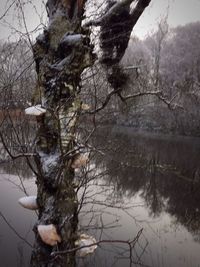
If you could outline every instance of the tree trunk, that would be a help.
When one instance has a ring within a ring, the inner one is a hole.
[[[37,200],[39,208],[39,216],[38,221],[34,228],[36,239],[32,255],[31,262],[31,267],[70,266],[75,266],[75,254],[69,254],[59,257],[51,257],[53,251],[70,249],[74,247],[74,243],[77,237],[78,213],[77,215],[78,202],[73,182],[74,178],[74,170],[71,166],[72,161],[75,154],[76,136],[76,128],[81,111],[81,102],[78,96],[80,91],[80,76],[84,69],[92,65],[94,61],[94,57],[88,34],[81,26],[82,15],[84,10],[84,1],[76,0],[47,0],[47,7],[49,22],[48,28],[44,30],[43,34],[38,36],[34,49],[34,57],[36,64],[36,69],[38,76],[38,83],[33,98],[34,105],[41,105],[44,109],[42,114],[37,117],[38,130],[37,135],[36,153],[37,179],[36,183],[38,188]],[[44,243],[39,235],[37,226],[53,224],[56,228],[58,234],[61,238],[61,242],[53,246]]]

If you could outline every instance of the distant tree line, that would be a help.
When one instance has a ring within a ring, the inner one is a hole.
[[[82,100],[90,106],[90,115],[94,109],[96,116],[101,116],[100,122],[105,123],[115,123],[130,126],[143,130],[170,133],[176,133],[186,135],[200,135],[200,127],[199,123],[200,113],[199,107],[200,101],[200,50],[199,46],[200,32],[200,22],[192,23],[172,29],[169,28],[165,19],[159,23],[157,31],[148,36],[143,41],[134,36],[130,39],[128,48],[122,60],[124,68],[123,71],[129,78],[124,84],[123,96],[119,91],[117,99],[111,96],[115,94],[107,78],[109,70],[103,68],[97,59],[92,69],[83,72],[82,85],[85,88],[81,94]],[[0,43],[0,109],[14,109],[18,108],[23,109],[28,106],[32,96],[32,92],[36,82],[33,59],[31,50],[25,41],[20,41],[11,43]],[[94,43],[96,39],[94,36]]]
[[[17,42],[1,42],[0,45],[0,109],[16,109],[18,108],[23,109],[31,99],[32,93],[35,83],[35,74],[33,61],[32,54],[30,49],[25,41],[22,40]]]
[[[138,77],[136,80],[130,75],[128,90],[141,90],[139,91],[149,90],[162,92],[162,99],[165,101],[161,101],[156,97],[151,95],[142,97],[135,99],[131,99],[126,106],[119,104],[124,113],[120,112],[117,121],[120,125],[125,120],[125,124],[134,126],[141,129],[156,131],[177,133],[189,135],[200,135],[200,127],[199,123],[200,113],[199,109],[200,101],[200,49],[199,45],[200,33],[200,22],[193,23],[178,27],[170,30],[165,20],[159,24],[157,32],[153,33],[143,40],[133,38],[129,44],[129,48],[124,58],[124,66],[133,65],[137,66]]]

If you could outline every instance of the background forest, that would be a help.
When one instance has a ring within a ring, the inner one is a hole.
[[[200,136],[200,130],[199,120],[200,112],[199,108],[200,100],[200,49],[199,45],[200,33],[200,22],[192,23],[174,28],[170,28],[165,20],[159,23],[157,31],[148,35],[145,39],[141,40],[135,36],[131,37],[128,48],[122,61],[125,70],[129,78],[124,92],[126,101],[121,98],[113,98],[101,114],[100,123],[105,123],[131,126],[139,130],[167,133],[176,133],[184,135]],[[25,41],[16,42],[1,42],[0,47],[1,51],[0,56],[0,105],[2,110],[8,109],[11,111],[22,110],[27,107],[31,100],[32,94],[36,79],[34,65],[30,49]],[[97,63],[94,68],[95,74],[92,79],[86,79],[83,98],[89,105],[94,107],[95,101],[99,103],[103,102],[106,96],[111,90],[108,82],[105,82],[105,72]],[[94,84],[96,88],[96,98],[94,98]]]

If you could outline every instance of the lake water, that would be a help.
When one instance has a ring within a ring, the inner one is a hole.
[[[195,267],[200,266],[200,144],[200,138],[164,136],[151,134],[137,133],[131,128],[116,127],[100,129],[92,140],[92,144],[96,152],[87,171],[87,179],[90,180],[80,193],[80,198],[85,193],[84,203],[80,215],[80,232],[88,232],[99,240],[132,240],[137,236],[138,232],[142,232],[132,251],[132,266],[130,262],[129,248],[127,244],[117,243],[106,243],[101,245],[92,256],[77,260],[77,266],[109,266],[126,267],[130,266],[181,267]],[[32,228],[36,219],[36,214],[19,206],[17,202],[20,197],[25,195],[20,189],[20,178],[22,179],[29,194],[35,194],[36,190],[35,184],[23,163],[19,162],[0,165],[0,247],[1,267],[17,267],[28,266],[31,253],[31,248],[21,239],[23,238],[32,244],[33,240]],[[78,172],[77,179],[83,179],[83,174]],[[14,231],[21,235],[20,239]],[[5,155],[1,153],[1,159]]]

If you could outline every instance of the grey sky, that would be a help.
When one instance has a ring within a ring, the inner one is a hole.
[[[175,27],[179,25],[183,25],[191,22],[200,21],[200,0],[152,0],[152,1],[149,8],[145,10],[145,11],[135,27],[134,31],[138,36],[143,38],[149,32],[155,30],[156,26],[161,19],[162,18],[166,16],[166,15],[168,11],[168,22],[170,26],[171,27]]]
[[[1,21],[0,19],[0,40],[9,38],[13,41],[17,35],[14,35],[15,30],[19,30],[21,32],[26,33],[26,31],[20,8],[18,6],[18,10],[16,7],[12,6],[9,11],[6,15]],[[25,5],[24,12],[25,20],[28,31],[33,31],[42,21],[43,23],[46,18],[46,14],[43,2],[47,2],[46,1],[38,0],[31,0],[29,5]],[[1,0],[0,18],[5,11],[10,5],[14,0]]]
[[[168,9],[168,22],[170,26],[174,27],[178,25],[183,25],[187,23],[196,21],[200,20],[200,0],[152,0],[150,7],[147,8],[142,16],[138,22],[134,30],[135,34],[141,38],[143,38],[150,32],[154,31],[156,28],[156,26],[162,17],[166,16]],[[23,25],[23,21],[21,21],[21,27],[17,20],[17,16],[12,16],[13,8],[0,22],[0,39],[5,39],[9,36],[11,32],[8,23],[13,27],[25,32]],[[32,7],[25,10],[26,19],[26,23],[29,31],[34,29],[40,22],[39,15],[36,14],[35,7],[40,15],[41,12],[42,0],[32,0]],[[12,3],[12,0],[1,0],[0,18],[3,13],[4,8],[6,8],[6,2]],[[44,6],[43,11],[44,13]]]

